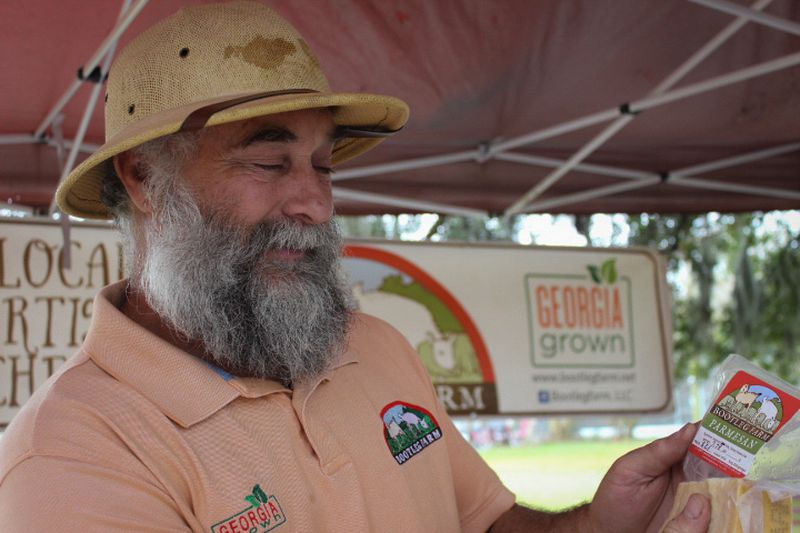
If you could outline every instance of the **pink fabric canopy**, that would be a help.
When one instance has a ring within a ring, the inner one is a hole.
[[[419,212],[507,214],[522,212],[691,212],[800,208],[800,2],[788,0],[733,2],[722,0],[525,0],[283,1],[268,2],[298,27],[316,53],[336,90],[377,92],[398,96],[409,102],[413,115],[406,129],[370,153],[342,167],[335,176],[337,210],[344,214]],[[29,0],[1,4],[0,14],[0,199],[40,207],[49,207],[61,172],[56,147],[59,129],[49,124],[38,138],[34,134],[117,23],[122,3],[110,0]],[[121,36],[120,47],[149,25],[194,0],[157,0],[146,4]],[[84,82],[64,108],[60,129],[66,142],[75,138],[94,83]],[[103,141],[102,93],[87,129],[80,158]],[[728,26],[730,37],[673,83],[668,78]],[[614,128],[596,148],[577,152],[612,124]],[[558,168],[571,159],[578,165],[570,170]]]

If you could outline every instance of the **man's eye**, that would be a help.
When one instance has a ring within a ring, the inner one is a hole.
[[[279,171],[284,169],[284,165],[282,164],[264,164],[254,163],[253,166],[257,168],[262,170],[275,171]]]
[[[314,167],[317,172],[328,175],[331,175],[335,173],[335,171],[333,168],[325,166],[316,165]]]

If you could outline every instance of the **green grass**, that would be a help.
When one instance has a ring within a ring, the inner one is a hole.
[[[479,452],[511,491],[516,494],[518,502],[537,508],[554,511],[571,507],[590,500],[605,473],[614,461],[626,452],[643,445],[649,441],[626,440],[609,442],[601,441],[575,441],[557,442],[511,448],[502,446]]]

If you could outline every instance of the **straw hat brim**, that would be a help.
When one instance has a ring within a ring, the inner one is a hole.
[[[102,185],[106,175],[112,172],[111,157],[151,140],[178,132],[187,116],[196,109],[242,96],[248,94],[235,94],[213,99],[209,99],[156,113],[133,123],[121,130],[71,172],[57,190],[56,201],[63,212],[78,217],[93,219],[105,219],[112,218],[101,201]],[[388,96],[358,93],[321,93],[313,93],[280,95],[246,103],[220,111],[209,118],[206,127],[262,116],[305,109],[329,107],[333,109],[333,118],[336,125],[395,131],[403,127],[408,119],[409,112],[408,107],[402,100]],[[333,150],[332,163],[336,165],[359,155],[379,144],[384,139],[376,138],[347,137],[338,141]]]

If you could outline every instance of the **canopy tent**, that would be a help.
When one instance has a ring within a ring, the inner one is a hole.
[[[335,90],[388,93],[408,100],[413,115],[405,130],[370,153],[339,169],[334,177],[337,211],[342,214],[420,212],[490,215],[542,212],[686,212],[788,209],[800,207],[800,2],[793,0],[757,0],[754,4],[721,0],[574,0],[310,1],[275,0],[269,3],[296,25],[318,55]],[[109,55],[146,27],[194,0],[58,0],[28,0],[0,5],[0,200],[47,209],[62,173],[103,142],[102,81]]]

